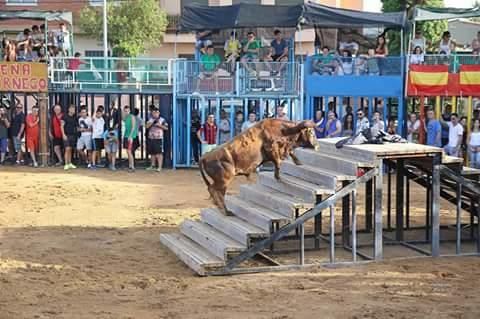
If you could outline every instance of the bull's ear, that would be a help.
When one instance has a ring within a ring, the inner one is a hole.
[[[287,127],[282,129],[282,134],[287,136],[288,135],[292,135],[300,133],[303,129],[307,128],[311,128],[315,126],[315,124],[311,121],[303,121],[292,127]]]

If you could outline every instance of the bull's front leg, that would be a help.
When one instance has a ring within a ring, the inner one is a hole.
[[[293,148],[291,151],[290,149],[289,155],[294,163],[297,165],[302,165],[301,161],[297,158],[295,154]]]

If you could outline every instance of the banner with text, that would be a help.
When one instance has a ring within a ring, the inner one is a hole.
[[[34,63],[22,62],[18,63],[14,62],[0,62],[0,92],[48,92],[48,75],[47,64],[43,63]]]

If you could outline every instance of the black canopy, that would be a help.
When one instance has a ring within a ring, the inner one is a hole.
[[[204,6],[192,4],[184,7],[180,23],[180,29],[184,31],[201,30],[217,30],[241,28],[272,27],[296,27],[298,24],[298,20],[301,16],[302,12],[302,5],[288,6],[282,6],[262,5],[241,3],[229,6]]]
[[[325,28],[338,28],[361,27],[395,27],[402,28],[406,26],[407,22],[406,12],[376,13],[334,8],[317,4],[309,3],[304,5],[304,9],[302,15],[302,24],[313,25]]]
[[[302,5],[285,6],[279,5],[262,5],[241,3],[236,5],[226,6],[205,6],[192,4],[184,7],[180,23],[180,29],[184,31],[203,30],[217,30],[241,28],[272,27],[295,27],[300,23],[306,25],[328,28],[371,27],[395,27],[402,28],[406,26],[407,21],[406,12],[376,13],[342,9],[333,8],[327,6],[310,3]]]

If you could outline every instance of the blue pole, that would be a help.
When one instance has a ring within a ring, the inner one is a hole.
[[[187,167],[191,166],[191,99],[190,95],[187,99],[187,117],[186,121],[187,131]]]
[[[357,102],[358,104],[358,100],[359,98],[357,97],[353,97],[353,127],[355,131],[356,126],[357,114],[356,116],[357,112],[358,106]]]
[[[233,101],[230,101],[230,137],[231,140],[234,136],[234,132],[236,128],[235,125],[236,125],[235,118],[236,114],[234,104],[233,106]]]
[[[368,111],[369,115],[368,113],[368,118],[371,123],[372,119],[373,105],[373,97],[369,97]]]
[[[173,78],[173,134],[172,140],[173,144],[173,154],[172,165],[173,169],[176,169],[177,163],[178,139],[177,141],[177,139],[179,122],[177,116],[178,118],[177,109],[177,76],[175,76]],[[177,62],[176,62],[174,63],[173,64],[173,74],[175,75],[176,73],[177,66]],[[120,106],[120,101],[119,104]]]
[[[220,122],[220,107],[221,109],[220,102],[220,98],[217,97],[216,100],[216,121],[217,129]],[[217,132],[217,137],[216,142],[218,146],[219,143],[219,139],[220,135],[218,130]]]

